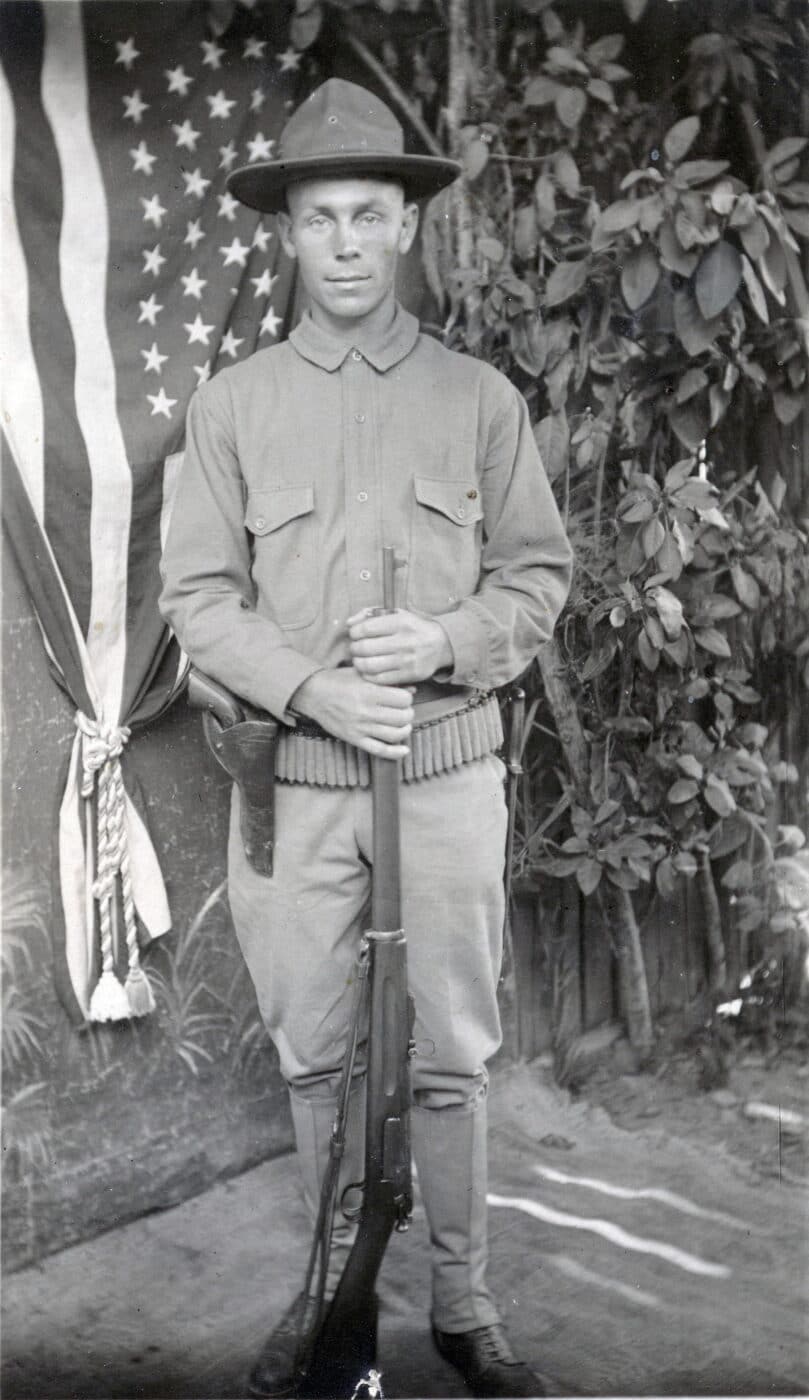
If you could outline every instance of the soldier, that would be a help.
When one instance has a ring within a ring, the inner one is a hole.
[[[539,1378],[512,1354],[486,1283],[486,1062],[501,1042],[496,992],[502,952],[505,810],[497,688],[520,674],[550,635],[569,588],[572,555],[534,442],[525,401],[503,375],[480,361],[444,349],[395,301],[396,260],[413,245],[420,198],[435,193],[460,173],[452,160],[405,154],[402,130],[393,113],[369,91],[331,79],[303,102],[282,133],[278,158],[233,171],[228,185],[240,201],[277,217],[284,249],[297,263],[310,307],[286,342],[258,352],[200,387],[189,406],[186,455],[164,558],[162,608],[191,659],[204,671],[283,723],[276,759],[276,844],[273,876],[259,876],[246,859],[239,833],[239,795],[234,791],[229,848],[229,892],[234,925],[289,1091],[305,1198],[314,1212],[324,1173],[351,996],[348,983],[364,921],[371,875],[369,755],[402,759],[402,887],[410,982],[416,1006],[411,1137],[431,1238],[433,1338],[477,1396],[543,1395]],[[292,1392],[295,1308],[280,1320],[253,1369],[250,1393],[274,1397]],[[343,1181],[362,1177],[362,1084],[353,1095]],[[396,547],[398,610],[380,616],[382,546]],[[328,1287],[333,1292],[351,1242],[351,1227],[341,1218],[334,1227]]]

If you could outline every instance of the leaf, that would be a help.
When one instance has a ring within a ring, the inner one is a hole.
[[[293,15],[289,27],[289,39],[293,48],[300,51],[306,50],[314,43],[320,32],[323,21],[323,10],[321,5],[317,4],[307,12]]]
[[[666,857],[657,865],[655,873],[655,883],[658,893],[664,898],[672,897],[676,888],[675,874],[673,864],[670,858]]]
[[[556,217],[556,193],[554,184],[549,175],[544,172],[537,179],[534,189],[534,203],[538,215],[540,227],[546,230],[550,230]]]
[[[704,395],[699,398],[693,398],[684,405],[673,404],[669,411],[669,421],[676,434],[685,447],[696,452],[707,435],[710,427],[710,411]]]
[[[546,353],[541,321],[537,312],[526,312],[515,317],[511,324],[510,331],[511,349],[519,365],[530,375],[537,376],[542,373],[545,365]]]
[[[786,261],[783,247],[779,238],[771,237],[768,245],[758,262],[758,268],[764,283],[781,305],[784,305],[784,289],[787,279]]]
[[[647,0],[623,0],[623,6],[625,12],[632,23],[637,23],[642,16],[646,8]]]
[[[758,317],[765,325],[769,325],[769,314],[764,292],[747,255],[742,254],[742,277],[753,309]]]
[[[603,868],[599,862],[591,858],[587,858],[576,867],[576,878],[580,889],[585,896],[592,894],[600,882]]]
[[[600,675],[609,667],[616,653],[618,645],[617,639],[614,634],[610,633],[604,639],[599,646],[588,658],[580,672],[580,681],[585,682],[591,680]]]
[[[711,627],[697,629],[694,634],[696,643],[704,650],[719,657],[730,658],[732,653],[727,639],[724,634]]]
[[[695,280],[695,293],[698,306],[704,318],[709,320],[720,315],[735,295],[742,277],[741,255],[733,245],[723,239],[703,256],[697,269]]]
[[[807,146],[807,137],[786,137],[779,141],[767,154],[763,163],[764,169],[769,170],[798,154]]]
[[[592,78],[587,85],[587,92],[594,98],[602,102],[612,108],[615,104],[614,90],[608,82],[601,78]]]
[[[700,390],[706,388],[708,384],[708,377],[703,370],[696,368],[690,368],[684,373],[679,382],[675,394],[675,401],[679,404],[685,402]]]
[[[470,181],[475,180],[482,172],[488,163],[489,155],[489,145],[479,138],[470,141],[463,152],[462,161],[464,172]]]
[[[677,335],[689,355],[695,358],[712,345],[723,324],[721,318],[706,320],[703,316],[690,289],[682,286],[675,292],[673,300],[674,324]]]
[[[717,822],[708,834],[708,844],[711,857],[716,859],[729,854],[744,844],[748,840],[750,829],[745,820],[733,813],[728,819]]]
[[[756,580],[738,564],[732,564],[730,570],[733,586],[740,603],[751,612],[759,609],[761,605],[761,598],[759,586]]]
[[[565,194],[572,197],[577,193],[580,187],[581,179],[578,167],[571,153],[566,150],[560,150],[554,158],[554,171],[558,182]]]
[[[552,45],[547,52],[547,59],[558,67],[569,72],[573,72],[588,76],[589,71],[586,65],[579,59],[575,55],[571,49],[558,45]]]
[[[699,784],[692,779],[684,778],[676,780],[667,793],[667,800],[673,805],[679,805],[691,800],[699,793]]]
[[[585,51],[587,60],[592,66],[597,67],[606,62],[614,60],[620,55],[623,50],[625,41],[623,34],[613,33],[601,37],[590,44]]]
[[[532,79],[527,86],[523,100],[525,106],[530,108],[543,106],[554,102],[558,94],[562,90],[562,86],[559,82],[544,75],[540,75]]]
[[[678,872],[690,877],[696,875],[698,867],[696,859],[690,851],[681,850],[676,853],[673,858],[673,864]]]
[[[660,660],[660,652],[654,647],[645,630],[641,630],[638,635],[637,642],[637,649],[640,659],[644,666],[649,672],[657,671]]]
[[[734,205],[736,197],[733,185],[730,180],[721,180],[714,187],[710,195],[710,203],[715,212],[721,216],[729,215]]]
[[[565,87],[560,89],[555,99],[555,109],[558,117],[564,126],[571,130],[577,128],[586,109],[587,103],[587,96],[583,89],[576,87]]]
[[[682,163],[677,170],[675,183],[680,187],[684,185],[690,187],[704,183],[721,175],[728,169],[730,163],[726,160],[696,160]]]
[[[654,510],[653,504],[649,498],[639,493],[629,493],[623,499],[619,505],[616,512],[620,520],[625,524],[639,523],[650,519]]]
[[[567,469],[569,452],[570,438],[568,422],[564,409],[547,415],[534,426],[534,435],[545,469],[552,481]]]
[[[669,468],[664,479],[664,490],[673,492],[679,489],[692,474],[694,466],[694,459],[690,457],[681,460]]]
[[[681,161],[693,144],[700,130],[700,119],[696,116],[690,116],[675,123],[666,134],[663,141],[663,145],[665,153],[670,162],[675,163]]]
[[[678,756],[677,761],[677,766],[684,775],[699,782],[702,780],[704,770],[702,765],[695,755],[689,753]]]
[[[802,208],[784,209],[783,214],[785,221],[790,228],[804,238],[809,238],[809,209]]]
[[[722,779],[713,774],[709,774],[703,790],[706,804],[721,817],[727,817],[736,811],[736,801],[727,783]]]
[[[622,231],[633,226],[637,223],[639,214],[639,205],[637,200],[618,200],[606,207],[599,216],[598,224],[605,233],[613,233]]]
[[[720,882],[723,887],[730,890],[742,890],[751,888],[754,880],[754,868],[749,860],[741,860],[733,863],[722,876]]]
[[[801,394],[791,394],[781,390],[776,390],[773,394],[773,405],[776,416],[781,423],[787,425],[794,421],[800,414],[805,404],[805,396]]]
[[[639,247],[630,251],[624,259],[620,281],[622,294],[629,309],[634,311],[640,308],[649,298],[657,285],[660,274],[660,266],[654,250],[648,242],[644,241]]]
[[[536,212],[532,204],[521,206],[516,212],[514,224],[514,248],[517,255],[520,259],[531,259],[536,255],[538,244],[538,233]]]
[[[585,259],[575,262],[565,262],[557,264],[548,278],[542,300],[545,307],[553,307],[561,304],[577,294],[587,282],[589,273],[589,259]]]
[[[764,220],[757,215],[750,223],[740,229],[739,236],[745,252],[752,261],[757,261],[766,251],[770,242],[770,235]]]
[[[675,640],[680,634],[683,624],[683,607],[679,599],[669,590],[662,586],[657,586],[651,591],[663,629],[669,641]]]
[[[667,218],[661,226],[659,237],[660,256],[663,266],[683,277],[690,277],[699,262],[699,253],[695,250],[684,250],[677,236],[674,223],[671,218]]]
[[[665,538],[665,529],[657,514],[646,523],[643,529],[642,540],[644,552],[647,559],[652,559],[663,543]]]

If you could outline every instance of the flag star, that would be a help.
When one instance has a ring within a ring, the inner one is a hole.
[[[202,365],[194,365],[193,368],[197,376],[197,386],[205,382],[210,379],[210,360],[208,360]]]
[[[220,252],[225,255],[223,267],[226,267],[232,263],[236,262],[242,267],[246,266],[247,259],[250,249],[248,245],[243,245],[237,236],[233,240],[231,244],[227,246],[220,246]]]
[[[248,59],[252,58],[259,59],[263,58],[263,52],[267,45],[267,41],[259,39],[257,36],[250,36],[245,42],[243,54],[243,59]]]
[[[200,301],[202,290],[207,284],[207,280],[200,278],[196,267],[194,267],[189,274],[180,276],[184,286],[183,296],[192,296]]]
[[[258,160],[270,159],[275,140],[271,138],[264,138],[263,133],[259,131],[253,139],[247,142],[249,154],[247,159],[251,162]]]
[[[167,209],[160,204],[159,197],[156,193],[148,200],[141,196],[141,202],[144,208],[144,221],[150,221],[159,229],[162,225],[163,216],[167,213]]]
[[[162,305],[156,303],[156,299],[154,293],[145,301],[139,301],[140,310],[140,314],[138,318],[138,323],[148,321],[150,325],[154,326],[156,322],[156,318],[159,313],[163,309]]]
[[[151,416],[162,414],[169,419],[171,418],[171,410],[177,403],[177,399],[169,399],[166,395],[164,387],[161,384],[158,395],[145,395],[152,405]]]
[[[144,258],[144,264],[143,273],[151,272],[155,276],[159,275],[160,267],[166,262],[166,258],[160,252],[160,243],[150,250],[142,249],[142,255]]]
[[[201,47],[204,53],[203,61],[203,66],[207,65],[216,70],[221,67],[221,59],[225,52],[224,48],[217,45],[215,41],[201,41]]]
[[[273,276],[270,275],[269,269],[264,269],[260,277],[256,277],[248,279],[254,284],[255,289],[254,294],[254,298],[262,296],[268,296],[271,292],[274,285],[277,281],[280,274]]]
[[[140,90],[136,89],[131,95],[127,95],[122,98],[125,108],[124,118],[133,120],[137,125],[141,122],[143,113],[149,108],[150,104],[143,102],[141,98]]]
[[[291,71],[296,71],[299,69],[302,57],[302,53],[289,46],[285,52],[276,54],[280,67],[280,72]]]
[[[190,121],[187,118],[182,124],[176,123],[172,123],[172,128],[175,133],[177,147],[184,147],[193,153],[196,149],[196,145],[201,133],[193,128]]]
[[[176,92],[184,98],[187,94],[190,85],[194,80],[192,76],[187,75],[181,64],[177,68],[164,70],[165,77],[168,79],[168,93]]]
[[[224,217],[230,222],[234,222],[236,215],[235,211],[238,209],[238,202],[228,191],[224,194],[216,197],[219,205],[218,217]]]
[[[219,148],[220,158],[219,168],[229,170],[233,164],[237,157],[237,149],[232,140],[227,145]]]
[[[243,343],[244,338],[236,338],[231,328],[229,328],[223,337],[220,344],[219,351],[220,354],[227,354],[233,359],[237,358],[238,347]]]
[[[140,56],[140,52],[136,49],[133,37],[130,36],[125,42],[116,41],[116,47],[118,51],[115,61],[116,64],[122,64],[128,72],[136,59]]]
[[[207,325],[202,322],[201,315],[198,313],[193,323],[183,323],[189,338],[188,343],[191,344],[196,342],[207,346],[209,342],[209,338],[210,334],[215,328],[213,324]]]
[[[255,112],[259,111],[266,101],[266,95],[261,87],[257,87],[251,92],[250,107],[250,111]]]
[[[228,99],[225,94],[223,89],[220,88],[218,92],[212,96],[207,96],[206,99],[210,109],[209,115],[211,119],[217,118],[226,119],[230,118],[230,109],[237,104],[235,99]]]
[[[134,162],[133,169],[133,173],[140,171],[148,176],[152,175],[152,167],[156,161],[157,157],[149,152],[144,141],[142,139],[138,146],[129,150],[129,153]]]
[[[202,176],[201,170],[198,166],[193,172],[181,171],[182,177],[186,185],[185,192],[186,197],[192,195],[201,198],[203,197],[206,189],[212,182]]]
[[[187,232],[183,242],[189,245],[193,248],[206,236],[200,225],[200,219],[192,221],[188,221],[187,226]]]
[[[252,241],[252,246],[259,248],[261,252],[266,252],[269,241],[273,236],[271,231],[264,228],[262,224],[258,224],[255,230]]]
[[[144,368],[144,372],[154,371],[159,374],[162,372],[162,363],[166,361],[169,357],[160,353],[156,342],[154,342],[149,350],[142,349],[140,352],[146,362]]]
[[[268,334],[277,337],[278,329],[282,322],[282,318],[276,315],[271,305],[267,309],[260,325],[259,335]]]

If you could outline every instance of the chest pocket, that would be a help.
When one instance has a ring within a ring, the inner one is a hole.
[[[320,601],[319,570],[314,507],[314,491],[312,486],[296,486],[265,490],[250,490],[245,509],[245,526],[252,536],[252,573],[261,610],[269,613],[281,627],[292,629],[309,625],[316,617]]]
[[[450,611],[458,601],[474,592],[479,580],[483,510],[479,490],[474,480],[415,477],[408,584],[408,602],[411,607],[430,613]]]

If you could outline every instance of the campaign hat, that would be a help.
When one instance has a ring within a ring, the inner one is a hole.
[[[293,114],[282,131],[275,159],[251,163],[232,171],[227,180],[227,187],[240,202],[266,213],[276,213],[286,208],[285,193],[287,186],[302,180],[341,177],[387,177],[402,180],[408,199],[418,199],[435,194],[459,176],[462,166],[448,158],[405,153],[403,128],[390,108],[367,89],[342,79],[332,78],[315,89]]]

